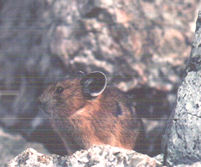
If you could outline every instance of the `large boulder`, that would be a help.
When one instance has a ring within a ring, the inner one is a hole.
[[[177,99],[177,104],[175,110],[172,114],[164,137],[163,142],[165,157],[166,164],[171,166],[179,164],[191,164],[201,160],[201,155],[201,97],[201,11],[200,11],[197,19],[195,37],[193,43],[191,55],[188,64],[186,71],[186,76],[185,76],[181,85],[178,90]]]
[[[104,0],[67,1],[63,0],[56,1],[50,0],[17,0],[14,2],[10,0],[5,1],[1,0],[0,16],[1,20],[0,24],[1,28],[0,36],[1,36],[0,46],[1,56],[7,56],[14,55],[18,63],[12,68],[27,70],[29,76],[35,74],[41,76],[49,69],[53,69],[56,62],[49,62],[53,54],[62,59],[65,64],[76,70],[90,71],[96,69],[102,70],[112,77],[114,84],[123,90],[128,90],[133,88],[140,84],[145,84],[149,86],[164,90],[173,90],[173,85],[179,82],[178,68],[184,68],[183,64],[187,57],[190,51],[190,45],[192,30],[191,24],[194,18],[194,12],[197,7],[196,0],[191,1],[185,0],[181,3],[177,0],[172,3],[168,1],[143,1],[137,2],[133,1],[113,0],[108,1]],[[13,69],[6,71],[1,66],[1,71],[7,74]],[[58,70],[63,68],[57,66]],[[16,77],[15,75],[9,77]]]

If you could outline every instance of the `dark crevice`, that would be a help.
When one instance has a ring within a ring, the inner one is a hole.
[[[194,114],[188,112],[187,114],[198,118],[201,118],[201,116],[198,116]]]

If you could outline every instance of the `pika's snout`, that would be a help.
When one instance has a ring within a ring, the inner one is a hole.
[[[48,106],[51,101],[51,97],[49,96],[44,93],[39,97],[39,110],[45,112],[45,113],[49,113],[48,110]]]
[[[43,102],[43,104],[40,100],[39,103],[39,110],[43,112],[48,113],[48,103],[47,102]]]

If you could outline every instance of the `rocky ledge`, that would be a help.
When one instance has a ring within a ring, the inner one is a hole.
[[[139,153],[132,150],[128,150],[120,148],[107,145],[101,145],[97,146],[93,146],[87,150],[76,151],[73,155],[69,156],[61,156],[53,154],[47,155],[38,152],[32,148],[29,148],[8,162],[7,167],[62,167],[162,167],[166,167],[162,164],[163,162],[163,154],[159,154],[159,155],[153,158],[148,156],[144,154]],[[197,167],[201,166],[201,162],[197,162],[190,165],[183,164],[175,165],[175,167]]]
[[[135,152],[136,151],[121,149],[123,148],[112,147],[108,145],[102,145],[100,146],[94,146],[87,150],[83,150],[75,152],[73,155],[69,156],[47,155],[42,154],[31,148],[29,148],[10,161],[8,164],[8,167],[32,167],[30,166],[39,167],[86,167],[84,166],[91,167],[89,166],[98,167],[137,167],[135,166],[142,167],[144,166],[159,167],[163,165],[160,162],[155,159],[143,154]]]

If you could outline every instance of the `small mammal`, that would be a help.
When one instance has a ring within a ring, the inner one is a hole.
[[[96,71],[86,75],[81,78],[68,79],[49,86],[40,97],[40,100],[42,104],[46,105],[50,118],[51,123],[54,129],[62,139],[68,153],[71,154],[80,149],[86,149],[93,145],[108,144],[112,146],[120,147],[128,149],[134,149],[137,147],[137,143],[140,139],[143,130],[141,120],[137,116],[133,107],[128,104],[128,100],[122,92],[116,88],[107,87],[107,80],[105,74],[101,72]]]

